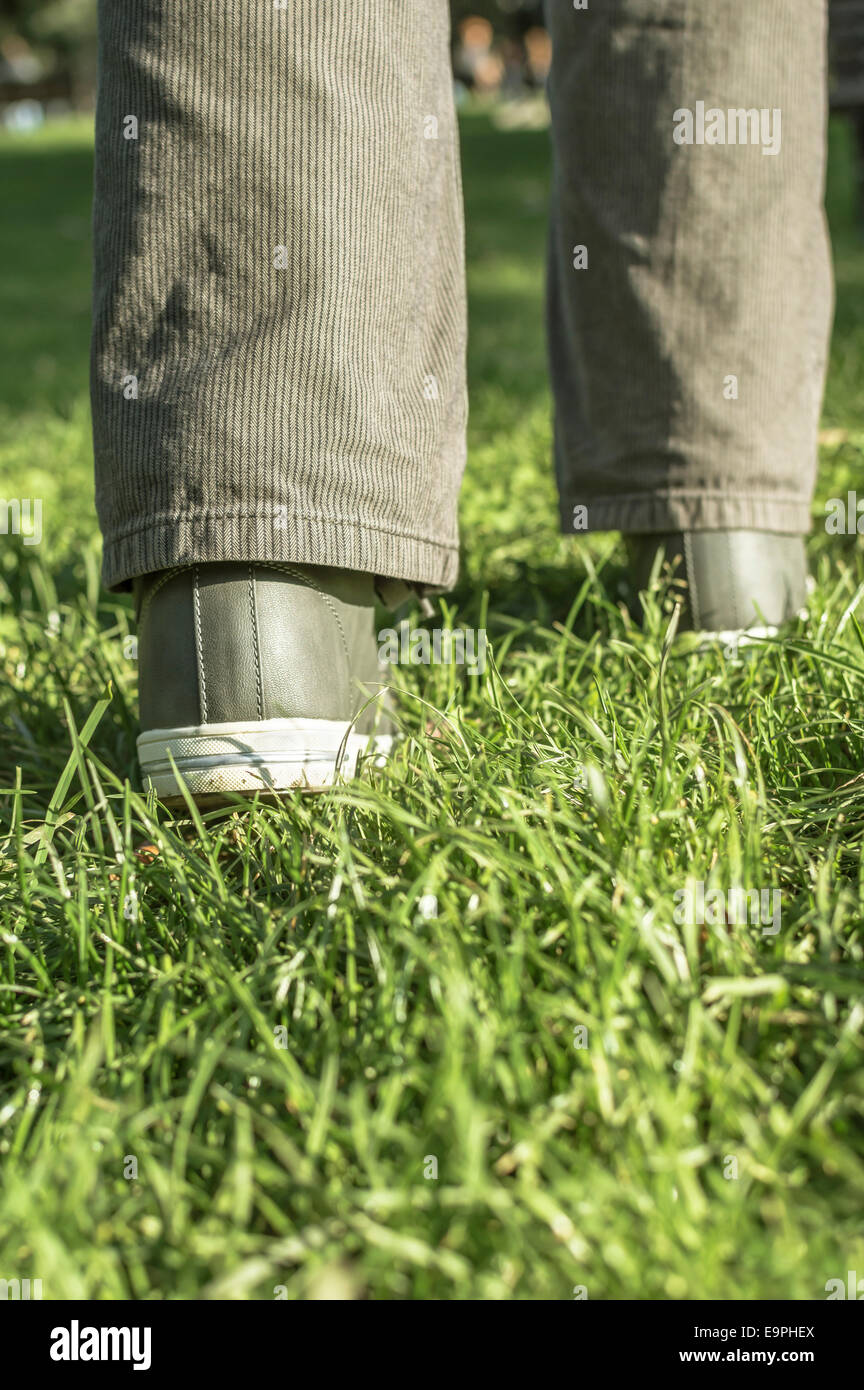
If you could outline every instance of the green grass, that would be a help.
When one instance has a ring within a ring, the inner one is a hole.
[[[0,176],[13,210],[0,243],[0,493],[44,498],[44,544],[1,538],[0,637],[0,1277],[41,1278],[48,1298],[302,1298],[565,1299],[583,1285],[591,1299],[824,1298],[826,1280],[864,1269],[862,911],[864,638],[854,612],[864,590],[862,550],[855,538],[827,537],[819,520],[810,545],[816,584],[809,621],[744,662],[667,647],[659,597],[639,632],[624,614],[627,581],[616,536],[569,542],[556,535],[542,313],[546,136],[497,130],[484,114],[463,121],[472,309],[470,462],[463,500],[464,574],[446,612],[489,631],[495,659],[482,677],[444,666],[400,670],[403,748],[386,771],[327,796],[190,823],[149,807],[135,789],[135,677],[128,601],[99,592],[87,416],[90,130],[83,123],[0,140]],[[864,437],[864,256],[855,223],[849,139],[833,128],[830,190],[840,301],[824,423],[830,430],[817,504],[860,478]],[[675,925],[675,894],[688,880],[782,890],[782,930],[774,937],[749,927]]]

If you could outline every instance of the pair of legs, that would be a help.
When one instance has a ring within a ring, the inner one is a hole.
[[[457,496],[465,459],[465,307],[461,192],[446,1],[242,0],[224,7],[201,0],[101,0],[95,227],[96,248],[93,401],[97,494],[108,587],[149,586],[187,611],[179,644],[197,643],[197,686],[206,682],[202,609],[247,605],[245,569],[235,601],[227,565],[278,565],[293,593],[307,565],[372,579],[446,590],[457,576]],[[592,0],[587,9],[549,0],[554,179],[550,226],[548,321],[555,413],[555,465],[564,530],[619,530],[634,536],[706,538],[746,532],[800,537],[808,528],[833,290],[824,217],[826,3],[790,7],[785,0]],[[262,646],[254,573],[250,607],[254,642]],[[255,672],[255,712],[269,716]],[[208,723],[198,689],[198,724]],[[789,553],[773,542],[778,567]]]

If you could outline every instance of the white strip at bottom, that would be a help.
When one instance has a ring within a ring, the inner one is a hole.
[[[358,734],[347,721],[297,720],[256,721],[148,731],[138,736],[137,747],[146,790],[152,788],[162,801],[183,800],[178,775],[192,797],[217,797],[224,794],[247,794],[300,790],[319,791],[355,776],[358,759],[365,754],[378,764],[391,753],[393,736]]]

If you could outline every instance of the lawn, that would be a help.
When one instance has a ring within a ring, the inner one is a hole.
[[[0,139],[0,179],[12,212],[0,232],[0,494],[43,498],[43,542],[0,536],[0,1278],[42,1278],[44,1298],[151,1299],[824,1299],[826,1282],[864,1268],[864,978],[862,974],[864,799],[864,635],[855,614],[864,590],[860,542],[824,532],[824,499],[855,486],[864,454],[864,264],[846,127],[833,126],[829,210],[835,238],[839,301],[811,555],[816,584],[807,621],[744,659],[669,646],[659,594],[640,632],[626,616],[627,581],[617,536],[563,540],[556,533],[542,311],[548,153],[544,131],[498,129],[487,112],[463,116],[472,327],[470,460],[463,500],[463,578],[443,607],[446,621],[486,628],[494,657],[482,675],[452,666],[399,668],[397,706],[405,738],[390,767],[329,795],[180,821],[141,798],[135,762],[135,661],[129,600],[99,591],[87,400],[91,128],[80,122]],[[677,924],[676,901],[689,881],[781,893],[781,927]]]

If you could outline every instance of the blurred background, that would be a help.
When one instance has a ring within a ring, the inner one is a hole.
[[[27,130],[54,116],[92,109],[95,96],[97,28],[97,0],[3,0],[0,21],[0,118],[8,129]],[[542,22],[542,4],[532,0],[452,0],[454,65],[457,99],[470,93],[514,102],[541,91],[548,71],[551,48]]]
[[[7,127],[24,130],[54,116],[92,109],[95,93],[97,29],[97,0],[2,0],[0,19],[0,118]],[[551,55],[539,0],[451,0],[454,68],[457,96],[493,97],[504,102],[521,100],[543,90]],[[830,0],[832,31],[832,98],[834,106],[855,115],[864,105],[864,0]]]

